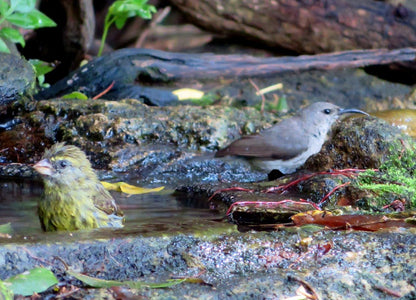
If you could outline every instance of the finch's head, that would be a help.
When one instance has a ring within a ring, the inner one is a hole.
[[[84,152],[76,146],[70,145],[66,145],[63,143],[57,143],[47,150],[45,152],[41,160],[32,167],[47,181],[57,184],[76,184],[86,179],[96,180],[97,177],[92,169],[91,165]],[[77,186],[73,186],[73,188],[77,188]]]

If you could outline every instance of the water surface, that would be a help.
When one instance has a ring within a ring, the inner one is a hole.
[[[20,242],[55,241],[81,240],[95,238],[108,238],[132,235],[144,235],[148,236],[166,234],[187,233],[213,230],[217,228],[233,230],[233,226],[221,220],[221,216],[200,202],[194,202],[173,195],[174,189],[165,188],[162,192],[138,195],[128,195],[116,192],[111,193],[124,212],[126,221],[124,229],[101,229],[75,232],[43,233],[37,214],[37,202],[44,188],[40,182],[28,181],[4,181],[0,182],[0,224],[10,223],[13,231],[10,239],[1,238],[0,243]],[[135,182],[128,182],[135,185]]]

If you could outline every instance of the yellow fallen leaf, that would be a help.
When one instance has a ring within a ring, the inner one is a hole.
[[[139,187],[122,182],[111,183],[103,181],[100,181],[107,190],[112,190],[129,194],[141,194],[154,192],[158,192],[164,189],[164,186],[159,187],[155,188],[145,188]]]
[[[263,95],[270,92],[277,90],[279,90],[283,88],[283,84],[281,83],[277,83],[277,84],[269,86],[260,90],[256,92],[256,95]]]
[[[172,93],[178,97],[178,100],[199,99],[202,98],[204,96],[204,92],[199,90],[187,88],[183,88],[173,91]]]

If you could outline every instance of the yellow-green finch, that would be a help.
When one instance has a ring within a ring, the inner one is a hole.
[[[46,231],[66,230],[67,231],[105,227],[123,227],[123,212],[119,209],[110,193],[106,190],[100,182],[84,152],[75,146],[59,143],[54,145],[44,153],[42,160],[35,164],[34,168],[42,177],[44,184],[44,192],[40,199],[38,210],[40,220],[42,228]]]

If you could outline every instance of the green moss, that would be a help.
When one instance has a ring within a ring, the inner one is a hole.
[[[360,174],[357,179],[356,186],[360,189],[366,190],[373,193],[375,202],[380,206],[388,204],[395,199],[406,199],[409,206],[413,208],[416,207],[416,178],[415,174],[416,166],[416,146],[412,141],[407,144],[396,142],[390,149],[391,156],[379,167],[378,171],[374,170],[368,170]]]

